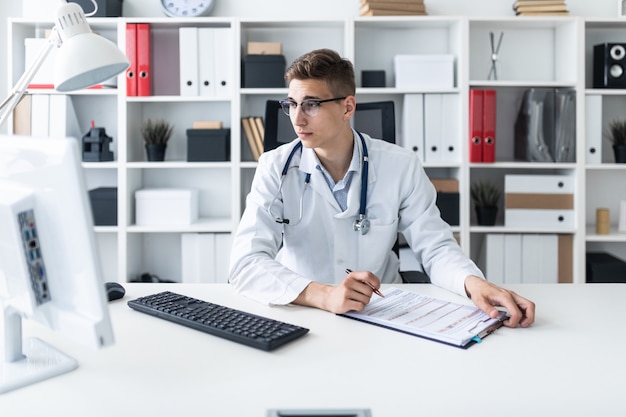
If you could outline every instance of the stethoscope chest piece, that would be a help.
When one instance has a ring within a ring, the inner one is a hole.
[[[354,231],[360,232],[362,236],[368,233],[370,229],[370,222],[365,216],[365,215],[360,214],[358,218],[354,221],[353,227]]]

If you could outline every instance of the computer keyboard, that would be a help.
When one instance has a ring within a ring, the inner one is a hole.
[[[266,351],[271,351],[307,333],[309,329],[264,317],[190,297],[166,291],[160,293],[138,298],[127,303],[129,307],[138,311],[236,342]]]

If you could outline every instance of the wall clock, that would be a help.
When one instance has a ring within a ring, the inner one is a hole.
[[[162,9],[167,16],[174,17],[190,17],[207,16],[213,10],[216,0],[160,0]]]

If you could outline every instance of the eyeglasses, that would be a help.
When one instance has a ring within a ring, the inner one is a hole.
[[[292,110],[294,113],[298,105],[300,105],[303,113],[307,116],[315,116],[319,113],[319,109],[321,104],[327,102],[337,101],[345,99],[347,97],[338,97],[334,98],[322,100],[307,99],[298,104],[298,103],[290,99],[284,99],[279,102],[282,109],[285,114],[289,117]]]

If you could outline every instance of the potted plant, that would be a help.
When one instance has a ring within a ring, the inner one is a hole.
[[[610,123],[608,131],[605,136],[611,141],[614,153],[616,163],[626,163],[626,119],[624,120],[615,120]]]
[[[481,225],[494,225],[498,209],[498,203],[501,193],[497,186],[494,183],[487,180],[483,180],[474,183],[471,187],[470,193],[475,206],[478,224]]]
[[[152,120],[149,117],[142,125],[140,129],[145,145],[148,161],[163,161],[167,144],[172,134],[173,126],[163,119]]]

